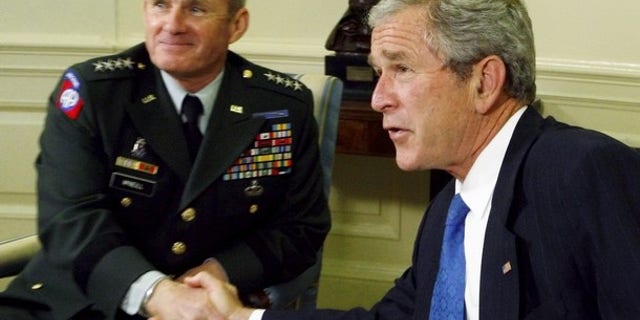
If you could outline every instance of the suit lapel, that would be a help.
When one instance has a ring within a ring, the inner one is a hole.
[[[506,153],[495,189],[493,194],[492,207],[485,236],[482,265],[480,299],[480,319],[518,319],[520,296],[519,275],[516,245],[516,236],[511,230],[509,224],[515,217],[511,215],[513,205],[514,191],[521,166],[529,149],[538,136],[543,119],[534,109],[528,108],[521,118],[514,132]]]
[[[153,68],[144,73],[138,81],[141,85],[133,94],[133,103],[127,106],[126,110],[130,116],[135,127],[145,138],[151,147],[156,153],[183,181],[187,181],[190,168],[190,162],[185,139],[182,134],[175,134],[182,132],[182,127],[174,107],[157,70]]]

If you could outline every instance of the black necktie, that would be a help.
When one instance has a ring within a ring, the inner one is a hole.
[[[203,107],[199,98],[192,95],[186,95],[183,101],[181,112],[182,113],[184,122],[183,127],[190,155],[192,161],[195,160],[198,150],[202,140],[202,134],[198,127],[198,122],[199,118],[203,112]]]

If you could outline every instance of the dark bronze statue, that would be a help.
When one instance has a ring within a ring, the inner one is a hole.
[[[370,8],[378,2],[378,0],[349,0],[349,7],[329,36],[325,45],[326,49],[334,51],[339,54],[344,53],[359,53],[368,54],[370,51],[370,41],[371,31],[366,22],[366,16]]]

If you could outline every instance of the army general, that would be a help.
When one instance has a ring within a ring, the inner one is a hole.
[[[235,284],[245,293],[291,279],[313,265],[330,225],[319,160],[317,124],[314,119],[311,92],[302,84],[278,72],[258,66],[228,50],[228,46],[240,38],[248,27],[249,15],[243,0],[144,0],[145,42],[118,54],[79,63],[66,70],[51,95],[36,165],[38,176],[38,234],[44,247],[0,297],[0,319],[137,319],[151,316],[164,319],[206,319],[216,315],[205,291],[182,283],[185,276],[202,271]]]

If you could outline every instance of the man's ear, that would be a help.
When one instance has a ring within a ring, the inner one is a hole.
[[[249,14],[248,9],[243,7],[238,10],[235,15],[231,18],[230,22],[230,26],[231,30],[229,38],[229,44],[233,43],[240,39],[248,29],[249,21]]]
[[[506,79],[506,67],[502,59],[494,54],[486,57],[474,65],[473,70],[473,84],[475,87],[474,98],[476,102],[476,111],[482,114],[485,114],[490,111],[504,92],[504,86]]]

